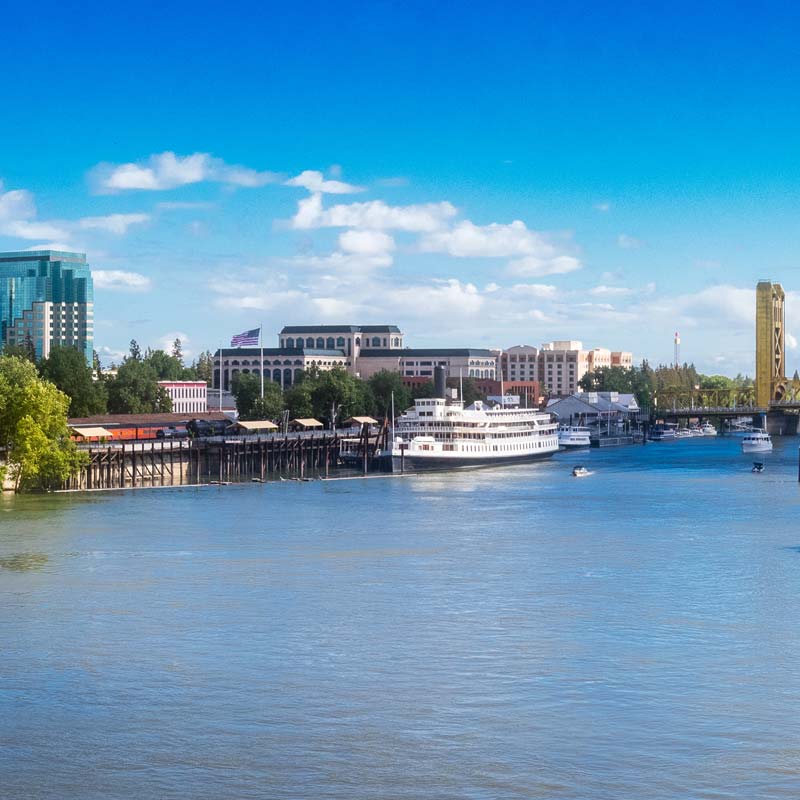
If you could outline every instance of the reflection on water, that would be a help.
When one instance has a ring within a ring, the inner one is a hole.
[[[41,553],[18,553],[0,558],[0,569],[4,569],[16,571],[23,571],[39,569],[45,565],[48,560],[48,555]]]
[[[796,798],[800,793],[800,676],[797,440],[778,440],[763,474],[754,476],[736,438],[718,438],[568,454],[534,465],[371,480],[191,488],[96,495],[2,498],[0,523],[0,797],[97,800],[142,798],[552,798],[567,800],[638,798]],[[594,473],[578,481],[570,475],[576,462]]]

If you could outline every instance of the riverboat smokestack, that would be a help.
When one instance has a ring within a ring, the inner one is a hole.
[[[434,396],[438,398],[446,398],[446,371],[444,367],[436,366],[434,370]]]

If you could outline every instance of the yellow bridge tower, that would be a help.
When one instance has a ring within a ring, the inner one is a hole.
[[[756,293],[756,349],[755,394],[756,406],[765,407],[779,394],[779,386],[785,383],[785,342],[784,309],[785,293],[780,284],[767,281],[758,281]]]

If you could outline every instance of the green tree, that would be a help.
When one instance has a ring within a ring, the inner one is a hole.
[[[311,393],[314,416],[327,422],[330,427],[334,421],[339,423],[354,415],[361,415],[371,411],[371,397],[365,383],[347,373],[343,367],[337,367],[317,374],[313,379],[314,383]]]
[[[152,365],[131,357],[126,359],[118,369],[116,377],[108,381],[108,409],[111,413],[132,414],[171,412],[172,402],[165,390],[158,385],[158,377]]]
[[[375,412],[382,417],[387,417],[391,416],[392,400],[392,394],[394,397],[394,406],[396,415],[400,413],[412,404],[411,392],[403,383],[399,373],[387,370],[381,370],[370,377],[367,382],[373,396]]]
[[[183,362],[182,343],[180,338],[176,338],[173,343],[172,347],[171,356],[176,359],[182,364]]]
[[[285,408],[283,392],[278,384],[271,382],[265,381],[263,398],[259,396],[254,401],[250,410],[250,416],[243,419],[262,420],[271,420],[275,421],[280,418]]]
[[[138,343],[135,339],[131,339],[129,346],[129,358],[132,360],[141,360],[142,356],[140,347]]]
[[[93,380],[92,370],[86,363],[83,353],[75,348],[67,346],[57,346],[52,348],[48,357],[40,362],[39,369],[42,377],[49,381],[70,398],[69,416],[74,417],[86,417],[106,412],[107,398],[104,383]]]
[[[193,363],[190,369],[192,379],[204,381],[211,386],[213,380],[214,360],[213,354],[209,351],[203,351]]]
[[[162,350],[148,350],[143,360],[144,363],[153,368],[158,380],[171,381],[176,381],[186,379],[186,370],[180,360],[173,355],[169,355]]]
[[[260,378],[251,373],[240,373],[234,375],[231,385],[231,391],[236,401],[236,406],[240,417],[245,420],[256,418],[252,415],[256,400],[260,399]],[[265,397],[266,395],[266,385],[265,387]]]
[[[301,374],[293,387],[286,392],[285,401],[292,417],[314,417],[326,422],[330,425],[334,415],[337,424],[352,416],[372,413],[375,402],[370,388],[366,382],[352,376],[341,366],[325,371],[319,370],[315,365]]]
[[[284,397],[286,409],[288,408],[291,418],[308,418],[314,416],[314,410],[312,394],[314,386],[313,381],[309,380],[301,380],[285,391]]]
[[[27,343],[15,345],[6,345],[3,349],[3,355],[11,357],[16,357],[21,358],[31,363],[36,363],[35,350],[33,347],[29,347]]]
[[[52,384],[38,376],[35,366],[25,359],[13,356],[0,356],[0,447],[5,451],[5,463],[0,469],[4,475],[9,472],[18,491],[56,488],[87,461],[86,454],[80,452],[70,438],[67,423],[67,412],[70,402],[69,398]]]

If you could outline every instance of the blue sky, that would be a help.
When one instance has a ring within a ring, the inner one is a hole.
[[[108,362],[133,338],[154,347],[180,333],[190,353],[217,346],[235,333],[263,322],[268,344],[284,323],[398,322],[412,345],[506,346],[570,337],[665,362],[671,357],[673,331],[681,330],[684,356],[708,372],[753,372],[753,286],[761,276],[781,280],[789,291],[790,349],[800,328],[800,295],[794,295],[800,180],[797,9],[787,4],[713,4],[479,3],[307,3],[111,5],[38,3],[6,10],[0,72],[4,124],[0,125],[0,249],[15,250],[55,243],[86,252],[96,273],[96,345]]]

